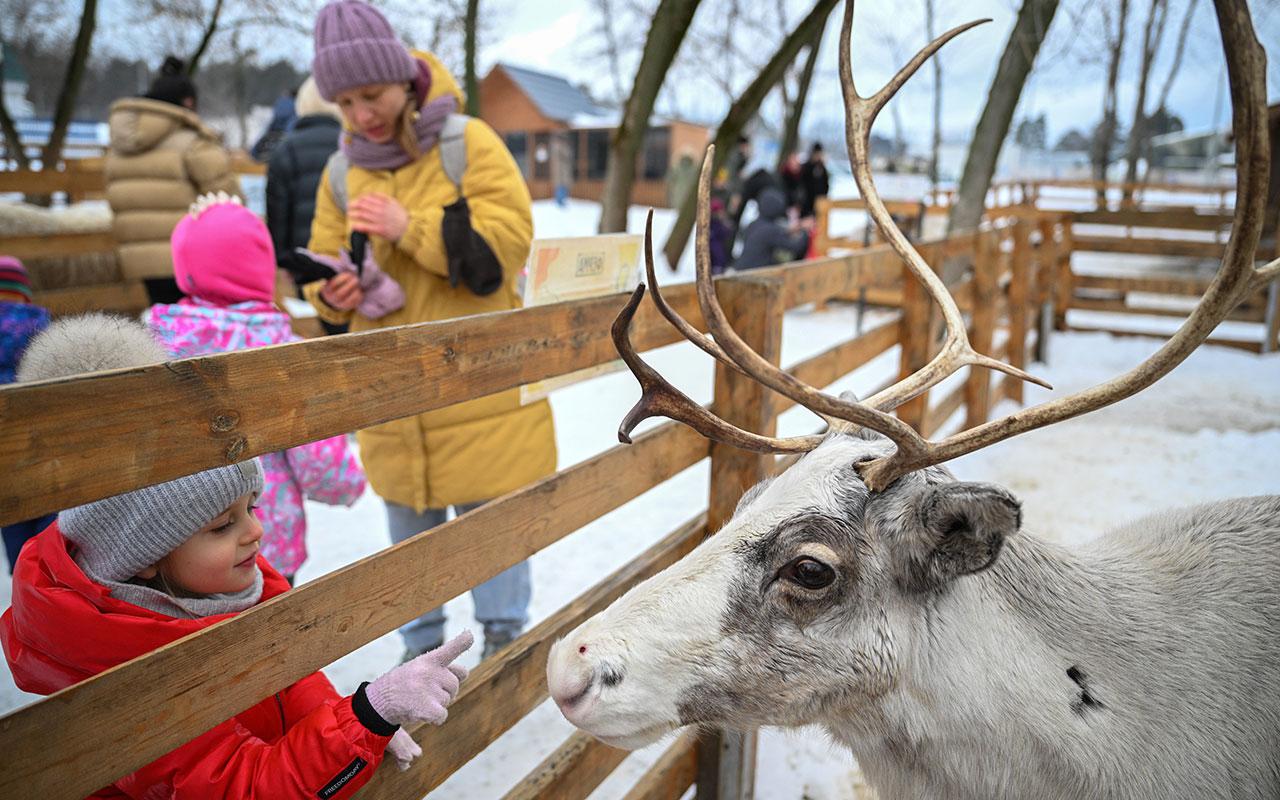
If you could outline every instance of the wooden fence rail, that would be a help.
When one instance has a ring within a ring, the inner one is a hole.
[[[668,422],[647,433],[418,536],[314,580],[253,609],[0,718],[0,744],[11,767],[0,773],[0,797],[81,798],[269,695],[552,544],[710,455],[712,479],[708,513],[694,519],[481,665],[467,682],[445,728],[423,727],[411,732],[430,755],[405,773],[382,769],[361,796],[399,800],[427,793],[546,698],[544,667],[549,645],[641,580],[672,563],[729,517],[743,489],[775,470],[776,461],[710,443],[684,426]],[[575,371],[616,358],[608,330],[624,298],[616,296],[316,340],[80,377],[0,388],[0,523],[28,518],[219,465]],[[766,270],[720,281],[717,288],[732,324],[768,358],[778,358],[783,309],[899,279],[903,267],[880,247],[852,255]],[[695,745],[685,736],[636,787],[637,797],[677,797],[688,785],[695,752],[700,791],[746,789],[754,776],[754,737],[718,737]],[[576,736],[515,790],[515,796],[577,796],[600,781],[622,759],[617,753]],[[897,344],[916,353],[928,332],[904,324],[905,314],[851,342],[841,342],[795,367],[797,373],[823,386]],[[723,417],[768,433],[785,402],[722,368],[717,372],[714,407]],[[672,342],[678,336],[646,303],[633,326],[633,340],[640,352]],[[996,290],[1007,295],[1020,269],[1034,269],[1034,258],[995,245],[988,260],[1013,274]],[[702,325],[691,286],[668,288],[668,301],[695,325]],[[937,407],[957,412],[967,397],[951,394]],[[1008,352],[1024,349],[1028,341],[1015,331]],[[142,714],[121,714],[121,697]],[[949,413],[926,417],[938,426]],[[958,244],[934,245],[938,255]]]

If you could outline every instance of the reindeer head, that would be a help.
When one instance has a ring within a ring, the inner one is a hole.
[[[929,601],[997,561],[1004,539],[1019,528],[1019,506],[1012,496],[996,486],[956,483],[939,464],[1006,438],[1117,402],[1149,386],[1187,357],[1244,296],[1280,276],[1280,259],[1255,270],[1269,165],[1266,123],[1265,61],[1242,0],[1217,0],[1232,93],[1237,172],[1235,219],[1221,268],[1184,326],[1152,357],[1112,381],[931,442],[891,414],[892,409],[936,384],[960,367],[997,369],[1030,381],[1030,375],[972,350],[956,303],[890,218],[872,182],[868,156],[871,123],[896,90],[933,52],[972,24],[951,30],[924,48],[879,93],[864,99],[854,89],[848,55],[854,3],[849,0],[841,37],[840,71],[846,105],[846,131],[854,175],[871,216],[910,272],[939,304],[948,334],[938,354],[925,368],[863,402],[830,396],[784,372],[756,353],[732,330],[716,299],[708,259],[709,177],[714,154],[705,159],[699,189],[696,293],[711,336],[700,333],[662,299],[654,273],[650,229],[646,236],[646,265],[656,307],[692,342],[719,360],[829,420],[832,434],[782,439],[758,435],[734,427],[680,393],[638,357],[628,338],[629,325],[646,287],[640,286],[613,325],[615,346],[642,386],[642,398],[624,420],[618,434],[624,443],[639,420],[659,414],[683,422],[710,438],[757,452],[808,453],[786,472],[747,493],[729,523],[683,560],[635,589],[552,648],[548,669],[549,688],[568,720],[613,745],[634,748],[684,724],[758,725],[821,722],[835,712],[857,715],[898,684],[928,626],[923,611]]]
[[[1019,530],[1018,501],[998,486],[955,482],[943,467],[909,473],[883,492],[870,492],[858,473],[858,464],[884,456],[892,446],[883,438],[836,433],[778,477],[761,483],[743,497],[730,523],[678,564],[643,583],[553,647],[548,670],[550,692],[568,720],[606,742],[619,747],[639,747],[684,724],[714,724],[732,727],[806,724],[853,713],[897,684],[900,669],[925,631],[924,606],[963,576],[985,569],[997,560],[1005,537]]]

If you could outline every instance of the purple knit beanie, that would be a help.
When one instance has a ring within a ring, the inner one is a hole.
[[[389,83],[408,83],[416,77],[417,69],[413,58],[395,35],[390,25],[379,11],[362,0],[335,0],[322,8],[315,22],[313,74],[319,91],[324,100],[333,102],[337,94],[348,89],[367,85]]]

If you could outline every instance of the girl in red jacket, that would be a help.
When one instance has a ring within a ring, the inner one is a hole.
[[[70,509],[23,548],[14,572],[12,606],[0,618],[0,641],[17,685],[25,691],[50,694],[215,623],[288,590],[289,585],[258,552],[263,529],[251,509],[264,484],[257,459],[206,471]],[[343,698],[319,671],[310,675],[92,795],[96,798],[272,798],[348,798],[367,782],[387,752],[404,769],[422,750],[398,726],[418,722],[443,723],[466,669],[451,662],[473,643],[466,632],[443,646],[395,668]]]

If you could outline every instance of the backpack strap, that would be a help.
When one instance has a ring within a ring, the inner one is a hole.
[[[440,136],[439,144],[442,166],[447,176],[457,189],[458,197],[462,197],[462,181],[467,165],[467,158],[465,138],[465,128],[471,118],[467,115],[454,113],[446,118]]]
[[[461,114],[450,114],[446,119],[440,134],[439,145],[442,165],[447,177],[455,185],[459,197],[462,198],[462,179],[467,167],[467,158],[465,136],[465,129],[471,117]],[[339,210],[345,215],[347,211],[348,197],[347,178],[350,161],[339,148],[331,154],[327,162],[329,186]]]
[[[327,162],[328,180],[331,192],[340,211],[346,216],[348,200],[347,176],[349,168],[349,160],[340,148],[331,154]]]

